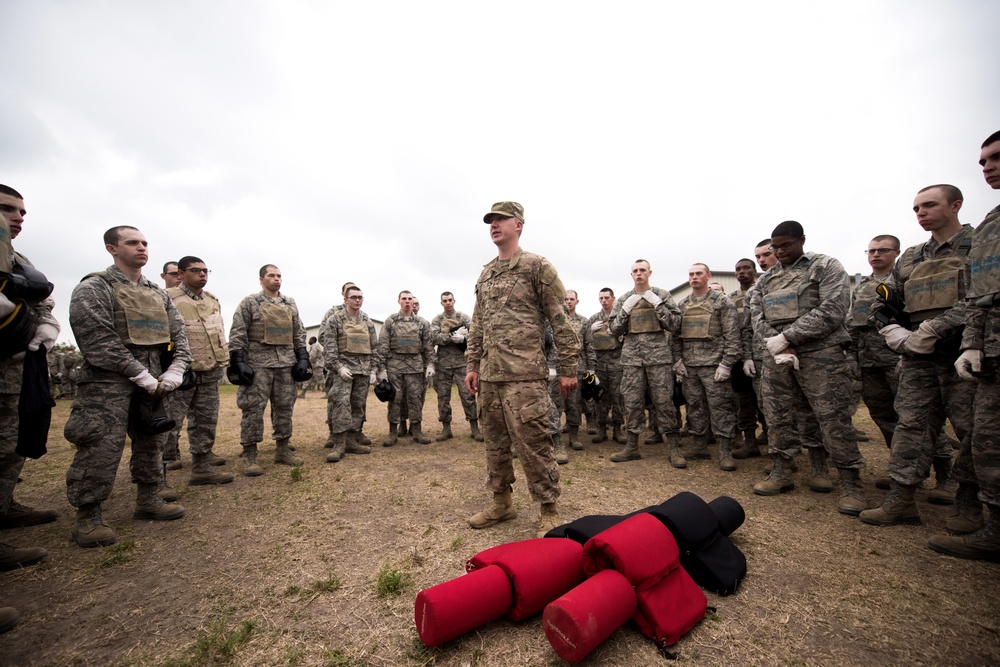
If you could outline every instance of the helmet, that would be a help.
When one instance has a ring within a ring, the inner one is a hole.
[[[374,392],[376,396],[381,402],[385,402],[393,400],[396,394],[396,391],[393,385],[387,380],[382,380],[377,384],[375,385]]]
[[[599,400],[607,389],[601,384],[599,379],[596,374],[588,371],[583,377],[581,388],[581,395],[584,400]]]

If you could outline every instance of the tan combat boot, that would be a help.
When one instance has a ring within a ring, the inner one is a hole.
[[[612,435],[612,439],[619,444],[626,444],[627,438],[624,432],[623,426],[620,424],[613,424]]]
[[[660,444],[664,442],[663,436],[659,428],[652,428],[652,433],[650,437],[644,440],[644,444],[650,445],[653,444]]]
[[[542,503],[541,506],[539,522],[539,529],[536,536],[542,538],[550,531],[563,523],[557,509],[555,501],[551,503]]]
[[[591,440],[592,443],[597,444],[607,441],[608,437],[608,433],[606,424],[602,424],[598,429],[596,434]]]
[[[914,486],[904,486],[892,479],[890,491],[883,501],[880,507],[863,511],[858,515],[861,521],[872,525],[889,526],[900,524],[921,524],[921,519],[914,501]]]
[[[512,502],[510,486],[506,490],[500,493],[494,493],[492,506],[474,515],[468,519],[468,525],[474,529],[483,529],[500,522],[511,520],[516,518],[517,514]]]
[[[359,444],[366,446],[372,445],[372,440],[364,434],[362,430],[359,430],[357,440]]]
[[[225,458],[217,455],[214,452],[210,451],[206,453],[208,458],[207,461],[210,466],[221,466],[226,465],[227,461]]]
[[[974,560],[983,560],[1000,563],[1000,505],[988,505],[989,511],[989,516],[983,528],[973,533],[960,536],[938,535],[932,536],[928,542],[929,547],[938,552],[957,557]]]
[[[428,437],[424,436],[422,432],[422,422],[418,421],[411,421],[409,431],[415,443],[423,445],[429,444],[433,441]]]
[[[753,490],[756,495],[767,496],[775,496],[794,489],[794,484],[786,471],[791,462],[779,454],[774,454],[770,473],[767,479],[754,485]]]
[[[176,503],[165,503],[156,493],[156,484],[138,484],[136,504],[133,514],[133,519],[168,520],[174,520],[183,517],[185,513],[185,508]]]
[[[757,439],[755,429],[745,429],[743,433],[744,438],[741,446],[732,452],[733,458],[738,460],[763,456]]]
[[[734,471],[738,468],[732,456],[732,438],[722,437],[719,440],[720,455],[719,464],[720,470],[729,472]]]
[[[167,481],[166,470],[168,469],[165,463],[162,477],[157,486],[157,495],[165,502],[177,502],[180,497],[176,490],[170,487]]]
[[[435,442],[443,442],[453,438],[453,434],[451,428],[451,422],[444,422],[442,425],[442,431],[440,435],[435,438]]]
[[[984,527],[982,503],[978,497],[979,487],[975,484],[960,483],[956,496],[954,513],[946,520],[945,528],[949,533],[960,535],[973,533]]]
[[[329,449],[334,447],[334,435],[332,431],[332,426],[327,439],[324,443],[324,448]]]
[[[845,468],[839,470],[841,483],[841,495],[837,508],[838,512],[850,516],[858,516],[862,511],[867,511],[869,507],[860,478],[860,471],[856,469],[849,469]]]
[[[398,426],[397,435],[399,438],[406,437],[409,433],[407,428],[407,424],[405,419],[400,421]]]
[[[399,436],[397,430],[397,423],[389,422],[389,431],[386,440],[383,441],[382,446],[385,447],[391,447],[395,445],[398,441]]]
[[[579,437],[579,425],[574,426],[570,425],[568,429],[567,440],[570,448],[576,451],[580,451],[584,449],[584,447]]]
[[[484,442],[484,437],[481,431],[479,426],[478,419],[474,419],[469,421],[470,425],[471,436],[474,441],[480,442]]]
[[[7,571],[32,565],[44,559],[48,556],[47,550],[39,547],[22,548],[12,545],[0,542],[0,571]]]
[[[189,479],[189,485],[217,485],[230,483],[234,481],[234,477],[231,473],[218,472],[214,471],[210,463],[208,454],[192,454],[192,464],[191,475]]]
[[[293,454],[289,446],[287,439],[276,440],[276,447],[274,459],[275,464],[289,465],[293,466],[298,465],[302,465],[305,461]]]
[[[252,444],[243,444],[243,451],[242,455],[243,461],[243,475],[250,477],[259,476],[264,474],[263,468],[257,464],[257,443]]]
[[[363,443],[361,439],[361,433],[358,431],[348,431],[346,438],[346,445],[345,449],[346,453],[362,455],[369,454],[371,453],[371,448]]]
[[[331,463],[339,462],[344,457],[346,450],[346,434],[342,432],[337,434],[332,434],[333,444],[332,450],[326,457],[326,462]]]
[[[698,459],[710,459],[710,455],[707,446],[707,441],[708,439],[706,435],[695,435],[693,438],[693,444],[686,456],[689,459],[697,460]]]
[[[808,448],[812,470],[808,483],[809,490],[819,493],[828,493],[833,491],[833,484],[831,480],[827,464],[828,456],[826,450],[820,447]]]
[[[610,457],[610,461],[615,462],[623,462],[641,459],[642,456],[639,450],[638,441],[638,434],[629,432],[626,444],[624,449]]]
[[[928,492],[927,498],[929,503],[939,505],[953,505],[955,501],[955,496],[958,486],[957,482],[951,479],[952,465],[952,459],[941,457],[933,459],[932,463],[935,474],[936,484],[934,488]]]
[[[77,510],[76,523],[70,538],[80,546],[86,548],[101,546],[108,546],[116,543],[117,539],[115,532],[103,522],[100,504],[93,503],[80,506]]]
[[[569,460],[564,440],[560,435],[553,436],[554,454],[557,464],[562,465],[567,464]]]
[[[680,435],[677,433],[671,433],[668,435],[669,449],[669,462],[671,466],[679,469],[683,469],[687,467],[686,459],[684,458],[681,447]]]

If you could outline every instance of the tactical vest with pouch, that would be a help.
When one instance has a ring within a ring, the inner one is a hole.
[[[882,281],[873,278],[868,280],[857,290],[852,308],[850,324],[851,328],[870,326],[868,321],[872,304],[876,298],[876,289]]]
[[[990,212],[975,232],[974,244],[969,253],[971,270],[970,293],[971,298],[979,299],[987,296],[994,295],[993,303],[997,301],[997,295],[1000,295],[1000,206]]]
[[[923,259],[922,254],[925,244],[918,245],[906,267],[900,272],[908,276],[904,286],[905,312],[909,314],[912,325],[916,327],[921,322],[938,316],[958,303],[964,296],[964,269],[971,247],[971,237],[961,242],[952,254],[934,259]]]
[[[791,323],[820,305],[819,287],[817,283],[811,281],[804,284],[800,283],[801,273],[794,271],[786,271],[779,274],[773,275],[766,285],[768,292],[761,295],[764,319],[771,325],[779,325]]]
[[[392,328],[390,342],[390,350],[397,354],[419,354],[421,351],[421,328],[420,321],[413,317],[406,320],[394,320]]]
[[[274,303],[262,297],[258,302],[260,315],[260,321],[251,322],[248,331],[248,340],[256,342],[260,342],[268,345],[287,346],[292,346],[294,342],[293,329],[295,310],[290,304],[282,303]]]
[[[592,333],[593,345],[594,349],[598,351],[608,351],[615,350],[617,346],[617,339],[610,331],[609,326],[609,322],[605,321],[602,327]]]
[[[193,299],[179,287],[174,287],[167,290],[175,305],[184,320],[192,358],[192,370],[200,372],[228,366],[229,358],[220,303],[213,295],[204,292],[200,300]]]
[[[158,289],[141,285],[135,285],[115,279],[108,272],[95,272],[87,275],[84,279],[95,276],[101,278],[111,286],[114,294],[113,309],[113,323],[115,331],[126,345],[139,346],[152,346],[170,343],[170,325],[163,298]]]
[[[682,319],[680,337],[685,340],[712,340],[722,334],[721,327],[717,317],[713,317],[714,311],[714,303],[709,294],[703,299],[696,301],[689,298]]]
[[[346,317],[341,320],[340,332],[337,338],[337,344],[340,352],[355,355],[371,355],[371,345],[368,324],[364,319],[354,320]]]
[[[654,307],[645,299],[641,299],[633,308],[629,316],[629,333],[652,333],[661,331],[661,327],[656,315]]]

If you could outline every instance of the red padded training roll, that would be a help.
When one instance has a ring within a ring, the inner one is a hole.
[[[636,610],[636,595],[627,579],[615,570],[603,570],[547,606],[543,613],[543,626],[546,637],[557,654],[569,663],[577,663],[632,617]]]
[[[501,616],[513,606],[513,592],[511,583],[505,572],[499,566],[486,566],[419,592],[415,601],[414,618],[419,637],[426,646],[431,647],[444,643]]]

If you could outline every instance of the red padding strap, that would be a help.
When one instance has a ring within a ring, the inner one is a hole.
[[[707,601],[704,594],[686,571],[678,566],[653,587],[637,593],[637,609],[634,619],[642,632],[657,643],[658,647],[663,648],[676,644],[680,638],[705,617]]]
[[[604,570],[586,581],[545,607],[543,614],[543,626],[546,637],[557,654],[569,663],[577,663],[633,616],[636,610],[636,595],[627,579],[615,570]]]
[[[428,648],[442,644],[503,615],[513,604],[513,593],[508,576],[499,566],[488,566],[419,592],[415,599],[414,617],[418,635]]]
[[[669,572],[679,566],[679,549],[673,536],[663,523],[649,514],[643,513],[631,517],[592,537],[583,547],[584,569],[588,576],[606,569],[613,569],[623,574],[637,591],[653,586]]]
[[[538,613],[549,603],[576,586],[584,580],[582,560],[583,547],[575,541],[564,538],[535,538],[497,546],[479,553],[468,561],[467,567],[470,571],[490,565],[497,565],[506,572],[514,589],[515,603],[507,615],[510,620],[519,621]]]

